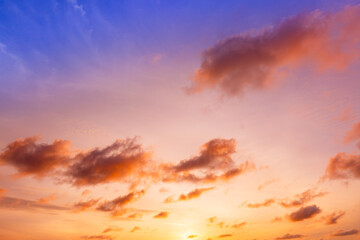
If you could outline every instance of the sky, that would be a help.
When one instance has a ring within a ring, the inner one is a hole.
[[[0,160],[0,239],[15,240],[51,240],[182,239],[208,240],[223,239],[269,240],[294,239],[312,240],[329,239],[360,239],[360,27],[360,2],[327,0],[246,0],[186,0],[90,1],[78,0],[20,1],[0,0]]]

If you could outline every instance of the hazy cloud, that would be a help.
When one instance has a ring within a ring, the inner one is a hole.
[[[345,231],[340,230],[330,235],[330,236],[335,237],[347,236],[351,235],[355,235],[359,233],[360,232],[356,229],[351,229],[353,230]]]
[[[167,218],[169,214],[169,212],[168,212],[162,211],[164,212],[161,212],[155,215],[153,218]]]
[[[275,238],[278,240],[291,239],[293,239],[302,238],[303,236],[304,235],[296,234],[290,234],[288,233],[280,237]]]
[[[324,223],[328,225],[334,224],[337,224],[338,219],[339,219],[345,215],[345,212],[343,211],[337,211],[339,212],[335,212],[323,217],[322,219],[326,222]]]
[[[290,199],[285,199],[279,200],[280,207],[281,206],[286,208],[293,207],[298,207],[309,202],[315,198],[320,197],[321,197],[327,194],[327,192],[317,192],[316,189],[310,189],[300,194],[295,195],[293,199],[289,200]]]
[[[250,204],[252,203],[247,204],[247,207],[251,208],[255,208],[266,207],[271,206],[275,201],[275,199],[266,199],[264,202],[260,203]]]

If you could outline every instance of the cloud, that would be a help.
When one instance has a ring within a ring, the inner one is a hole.
[[[81,236],[81,239],[86,239],[101,240],[110,240],[114,239],[110,236],[102,235],[84,235],[86,236]]]
[[[79,4],[78,4],[77,0],[68,0],[72,5],[75,11],[79,11],[82,16],[85,16],[86,12],[83,7],[83,5]]]
[[[277,222],[281,222],[282,221],[282,217],[276,217],[272,219],[271,222],[272,223]]]
[[[87,189],[85,190],[80,194],[83,196],[85,196],[91,193],[91,191]]]
[[[264,90],[270,87],[290,71],[302,64],[306,63],[321,70],[334,68],[343,69],[353,60],[359,56],[358,44],[360,40],[360,29],[354,25],[360,20],[360,5],[346,7],[341,11],[334,13],[324,13],[318,10],[308,13],[304,13],[285,19],[277,24],[257,32],[253,31],[227,38],[202,53],[202,60],[200,68],[196,70],[192,80],[192,85],[187,89],[188,93],[200,92],[207,88],[219,88],[224,95],[233,96],[242,94],[245,90],[250,89]]]
[[[337,179],[345,179],[356,178],[360,179],[360,155],[354,155],[343,153],[339,153],[334,157],[330,158],[329,162],[326,169],[324,176],[320,179],[323,180],[328,179],[332,180]]]
[[[134,191],[122,196],[120,196],[110,201],[107,201],[103,202],[99,205],[98,205],[96,209],[100,211],[111,212],[113,212],[113,214],[116,214],[116,210],[118,210],[125,206],[126,205],[137,200],[142,196],[145,194],[145,190],[140,190],[142,191]]]
[[[295,195],[294,199],[291,200],[285,199],[279,201],[280,206],[287,208],[292,207],[298,207],[303,205],[304,204],[309,202],[315,198],[320,197],[321,197],[327,194],[327,192],[316,192],[316,190],[314,189],[310,189],[300,194]]]
[[[27,200],[18,198],[8,197],[2,197],[0,200],[0,207],[3,208],[15,209],[28,210],[55,210],[59,211],[66,210],[70,210],[70,208],[59,206],[47,204],[41,204],[35,201]]]
[[[242,223],[234,224],[230,227],[232,228],[236,228],[234,229],[240,228],[247,224],[247,222],[240,222]]]
[[[226,181],[247,171],[255,168],[253,164],[246,162],[236,166],[231,156],[236,152],[236,143],[234,139],[223,139],[217,138],[211,140],[203,145],[201,149],[200,154],[192,158],[180,161],[178,164],[166,164],[162,165],[163,178],[161,179],[165,182],[178,182],[187,181],[195,183],[211,183],[220,180]]]
[[[189,239],[196,238],[199,236],[197,235],[189,235],[187,238]]]
[[[75,203],[73,207],[74,209],[74,211],[84,211],[92,207],[93,207],[99,202],[100,198],[96,199],[92,199],[87,201],[82,201]]]
[[[262,184],[258,186],[257,190],[261,190],[267,186],[279,180],[277,179],[274,179],[267,181]]]
[[[137,231],[141,230],[141,228],[137,226],[136,226],[129,232],[133,233]]]
[[[353,126],[351,130],[347,132],[344,138],[344,143],[348,143],[356,140],[360,140],[360,122],[359,122],[354,125]]]
[[[341,230],[334,233],[329,236],[336,237],[347,236],[351,235],[355,235],[359,233],[360,232],[356,229],[354,229],[347,231],[343,231]]]
[[[126,217],[129,219],[141,219],[143,215],[144,214],[138,213],[134,213],[129,215]]]
[[[337,224],[338,219],[339,219],[345,215],[345,212],[343,211],[338,211],[340,212],[335,212],[323,217],[322,219],[326,222],[324,223],[328,225],[334,224]]]
[[[248,203],[250,204],[247,204],[247,207],[251,208],[255,208],[266,207],[271,206],[275,201],[275,199],[266,199],[265,201],[261,203],[252,204]]]
[[[168,218],[169,212],[162,211],[164,212],[161,212],[155,215],[153,218]]]
[[[311,206],[302,207],[298,210],[292,213],[288,216],[289,220],[294,222],[301,221],[305,220],[313,217],[321,212],[321,209],[315,205],[311,205]]]
[[[202,194],[203,193],[211,190],[215,188],[213,187],[209,187],[211,188],[201,188],[193,190],[186,194],[182,194],[179,196],[177,201],[186,201],[191,199],[200,197]],[[165,203],[169,203],[176,202],[172,196],[171,196],[164,200]]]
[[[222,234],[217,237],[219,238],[232,237],[232,234]]]
[[[144,168],[149,163],[151,155],[150,153],[144,151],[140,144],[136,143],[137,139],[133,138],[131,139],[117,140],[112,144],[102,149],[96,149],[83,153],[78,154],[76,157],[77,161],[67,169],[66,175],[71,178],[71,182],[76,186],[93,185],[112,182],[123,181],[128,181],[132,183],[137,182],[142,175],[146,173]]]
[[[288,233],[282,236],[283,237],[279,237],[275,238],[278,240],[291,239],[293,239],[302,238],[303,236],[304,235],[296,234],[290,234]]]
[[[5,194],[7,190],[3,188],[0,188],[0,201],[1,199]]]
[[[54,200],[58,199],[58,197],[56,193],[54,193],[46,197],[42,198],[40,198],[37,202],[41,204],[44,204],[50,202],[50,201],[54,201]]]
[[[38,177],[42,177],[49,174],[54,172],[58,167],[62,167],[69,164],[70,158],[70,150],[71,142],[63,140],[56,140],[51,144],[37,143],[40,137],[36,136],[23,139],[19,139],[7,145],[4,151],[0,155],[0,164],[10,165],[16,168],[18,176],[33,175]]]
[[[121,231],[124,229],[120,228],[106,228],[105,231],[104,229],[102,233],[106,233],[114,231]]]

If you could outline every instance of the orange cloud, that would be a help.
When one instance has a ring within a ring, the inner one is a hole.
[[[356,140],[360,140],[360,122],[359,122],[354,125],[353,126],[351,130],[347,132],[344,138],[344,143],[348,143]]]
[[[272,223],[277,222],[281,222],[282,221],[282,217],[276,217],[271,220]]]
[[[0,200],[0,207],[3,208],[16,209],[35,210],[41,209],[44,210],[54,210],[58,211],[65,210],[70,210],[70,209],[66,207],[53,205],[47,204],[39,204],[38,202],[34,201],[17,198],[9,197],[2,197]]]
[[[322,178],[322,180],[327,179],[341,179],[360,178],[360,155],[352,155],[344,153],[338,153],[335,157],[331,158],[330,159],[326,169],[325,174]]]
[[[248,89],[267,89],[298,65],[309,62],[318,69],[342,69],[359,56],[360,29],[354,25],[360,20],[360,5],[347,6],[344,10],[334,13],[324,13],[318,10],[308,13],[304,13],[286,19],[277,24],[255,34],[253,32],[237,35],[223,40],[202,53],[202,60],[200,68],[196,70],[192,80],[192,85],[187,89],[188,93],[200,92],[207,88],[219,88],[224,95],[232,96],[241,94]]]
[[[110,240],[114,239],[110,236],[102,235],[84,235],[86,236],[81,236],[81,239],[85,239],[100,240]]]
[[[219,238],[232,237],[232,234],[222,234],[217,237]]]
[[[353,230],[345,231],[340,230],[330,235],[330,236],[335,237],[340,237],[344,236],[355,235],[359,233],[360,232],[356,229],[351,229]]]
[[[100,204],[97,208],[97,210],[101,211],[105,211],[105,212],[109,211],[113,211],[117,210],[130,203],[137,200],[143,195],[145,194],[145,191],[143,190],[141,191],[137,191],[131,192],[123,196],[120,196],[110,201],[106,201]]]
[[[96,184],[112,182],[123,180],[134,181],[138,181],[137,177],[129,179],[132,175],[140,176],[143,174],[144,168],[150,160],[151,154],[143,150],[140,144],[136,143],[136,138],[131,139],[117,140],[111,145],[102,149],[95,149],[88,152],[79,154],[76,156],[77,162],[70,166],[66,173],[66,175],[70,177],[73,184],[77,186],[90,185],[96,185]]]
[[[197,235],[189,235],[187,238],[189,239],[196,238],[199,236]]]
[[[277,240],[292,239],[302,238],[303,236],[304,235],[296,234],[290,234],[288,233],[286,234],[281,237],[276,238]]]
[[[242,223],[234,224],[230,227],[232,228],[236,228],[234,229],[240,228],[247,224],[247,222],[240,222]]]
[[[213,187],[209,187],[211,188],[201,188],[193,190],[186,194],[182,194],[179,196],[177,201],[186,201],[191,199],[200,197],[204,192],[209,191],[215,188]],[[164,201],[167,203],[173,202],[174,200],[170,197],[171,198],[168,198]]]
[[[176,182],[187,181],[197,183],[209,183],[221,180],[225,181],[230,179],[247,171],[256,168],[251,163],[246,162],[236,166],[231,156],[236,152],[236,143],[234,139],[221,139],[217,138],[205,143],[202,147],[199,155],[189,159],[180,161],[180,163],[174,165],[172,164],[166,164],[162,166],[163,174],[163,182]]]
[[[315,205],[311,205],[311,206],[302,207],[298,210],[292,213],[288,216],[289,220],[294,222],[298,221],[302,221],[313,217],[321,212],[320,208]]]
[[[34,175],[38,177],[42,177],[50,173],[54,172],[54,170],[61,166],[64,166],[68,164],[70,159],[70,150],[71,142],[63,140],[55,140],[52,144],[38,143],[39,137],[36,136],[23,139],[19,139],[7,145],[4,151],[0,155],[0,163],[10,165],[16,168],[18,172],[17,176]]]
[[[124,229],[120,228],[107,228],[101,233],[105,233],[113,231],[121,231]]]
[[[84,202],[82,201],[75,203],[73,207],[74,209],[74,211],[84,211],[96,205],[100,199],[100,198],[96,199],[92,199],[88,201],[84,201]]]
[[[166,211],[162,212],[161,212],[155,215],[153,218],[168,218],[169,212],[164,212]]]
[[[247,204],[247,207],[251,208],[255,208],[266,207],[271,206],[275,201],[275,199],[269,199],[265,200],[265,201],[261,203],[252,204],[248,203],[250,204]]]
[[[2,188],[0,188],[0,201],[1,199],[5,194],[7,190]]]
[[[337,224],[338,219],[339,219],[345,215],[345,212],[341,211],[337,212],[335,212],[328,215],[322,218],[325,222],[325,224],[329,225],[333,224]]]
[[[141,230],[141,228],[137,226],[135,226],[131,231],[131,233]]]
[[[52,201],[56,200],[58,197],[56,193],[54,193],[46,197],[42,198],[40,198],[37,202],[41,204],[44,204],[49,202]]]
[[[295,195],[294,199],[292,200],[284,199],[279,201],[280,206],[287,208],[292,207],[298,207],[304,204],[309,202],[315,198],[317,197],[321,197],[327,194],[327,192],[316,192],[315,189],[310,189],[300,194]]]

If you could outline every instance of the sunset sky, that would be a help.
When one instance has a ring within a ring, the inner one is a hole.
[[[48,0],[0,0],[0,239],[9,240],[151,240],[206,240],[227,239],[264,240],[299,239],[303,240],[338,239],[360,239],[360,1],[312,0],[117,0]]]

